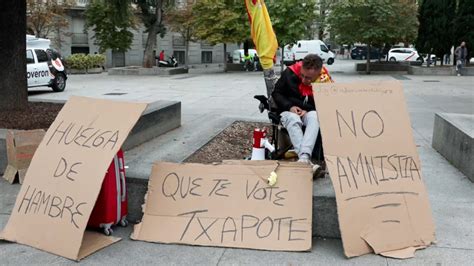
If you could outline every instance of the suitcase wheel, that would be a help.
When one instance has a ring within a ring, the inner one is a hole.
[[[103,232],[106,236],[110,236],[113,232],[112,228],[105,228],[104,227]]]
[[[123,218],[125,219],[121,219],[120,224],[120,226],[125,227],[127,227],[129,223],[127,219]]]

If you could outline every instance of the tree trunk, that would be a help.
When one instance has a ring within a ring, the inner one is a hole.
[[[162,22],[163,15],[162,12],[162,0],[158,0],[157,2],[156,0],[156,12],[155,10],[156,19],[155,23],[148,29],[148,35],[145,49],[144,54],[143,67],[148,68],[149,68],[153,67],[155,60],[156,60],[153,53],[154,52],[157,38],[158,30],[159,29]]]
[[[366,59],[367,57],[366,66],[366,74],[370,74],[370,49],[371,47],[369,43],[367,46],[367,52]]]
[[[223,44],[224,54],[224,72],[227,72],[227,47],[226,43]]]
[[[325,21],[326,13],[325,6],[323,7],[321,7],[321,5],[326,5],[326,3],[321,3],[321,0],[320,2],[320,23],[318,27],[318,39],[320,40],[324,40],[324,30],[325,30],[323,21]]]
[[[281,61],[280,63],[281,65],[281,74],[284,70],[284,47],[286,46],[282,45]]]
[[[189,41],[187,38],[185,41],[185,68],[188,68],[189,62]]]
[[[0,59],[0,110],[18,110],[26,108],[28,100],[26,70],[26,58],[25,54],[26,48],[26,1],[10,0],[2,0],[0,3],[0,23],[4,29],[0,33]]]

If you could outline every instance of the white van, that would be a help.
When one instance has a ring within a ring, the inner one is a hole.
[[[49,47],[50,41],[49,39],[36,38],[30,35],[27,35],[26,55],[27,67],[27,78],[28,88],[32,87],[47,86],[52,88],[56,92],[65,91],[67,76],[64,65],[58,52]]]
[[[329,65],[334,64],[335,57],[334,53],[329,50],[325,43],[319,40],[300,40],[291,48],[294,53],[294,60],[297,61],[302,60],[306,55],[311,54],[316,54],[322,58],[324,63],[325,61]]]
[[[295,45],[291,44],[284,46],[283,53],[283,63],[288,66],[293,64],[296,62],[295,57],[295,51],[294,49]],[[281,51],[281,47],[279,50]]]

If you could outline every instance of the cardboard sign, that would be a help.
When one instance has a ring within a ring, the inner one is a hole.
[[[7,132],[6,141],[8,164],[3,177],[11,184],[15,182],[18,176],[19,183],[22,184],[27,170],[35,152],[38,146],[42,140],[45,134],[45,130],[39,129],[37,130],[10,130]]]
[[[258,249],[303,251],[311,249],[312,231],[312,175],[310,166],[299,163],[279,163],[275,161],[238,161],[216,165],[155,163],[150,178],[142,222],[135,226],[131,239],[153,242],[178,243],[196,245],[234,247]],[[275,169],[279,179],[274,187],[267,186],[267,179]]]
[[[86,225],[99,193],[106,170],[120,147],[145,108],[146,104],[118,102],[80,97],[71,97],[60,112],[48,131],[33,157],[23,185],[17,197],[15,205],[6,227],[0,234],[0,238],[28,245],[71,259],[78,260],[106,246],[119,240],[97,233],[85,232]]]
[[[329,84],[325,85],[321,84],[314,85],[314,92],[321,129],[325,157],[336,195],[341,233],[346,256],[351,257],[373,252],[394,257],[406,257],[407,250],[416,250],[412,247],[426,247],[435,241],[434,225],[427,194],[423,181],[420,162],[414,141],[402,88],[400,82],[375,82],[373,83]]]

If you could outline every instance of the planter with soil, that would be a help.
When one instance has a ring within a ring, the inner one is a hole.
[[[67,70],[68,74],[87,74],[87,73],[86,69],[80,69],[72,68]]]
[[[43,129],[47,130],[52,123],[63,106],[63,103],[32,102],[28,102],[27,107],[21,111],[0,111],[0,173],[3,173],[7,164],[6,149],[6,140],[5,142],[6,134],[8,129],[30,130],[33,129]]]
[[[371,62],[370,65],[370,71],[373,72],[407,72],[410,66],[410,62]],[[366,63],[357,63],[356,66],[356,71],[361,72],[367,71],[366,70]]]
[[[439,75],[445,76],[452,75],[456,75],[456,72],[455,67],[447,65],[443,66],[433,66],[429,67],[423,66],[410,66],[408,70],[408,74],[413,75],[430,75],[441,76]]]
[[[99,74],[103,72],[103,69],[100,67],[93,67],[95,68],[91,68],[87,69],[87,74]]]
[[[206,163],[220,162],[224,160],[241,160],[250,156],[252,152],[253,130],[256,128],[261,128],[266,127],[270,130],[267,135],[271,135],[271,124],[268,123],[254,122],[236,121],[207,143],[184,160],[184,162],[197,163]]]
[[[188,69],[184,67],[172,67],[174,68],[158,67],[146,68],[138,66],[128,66],[126,67],[117,67],[108,69],[108,75],[132,75],[139,76],[162,75],[171,75],[184,74],[188,73]]]

